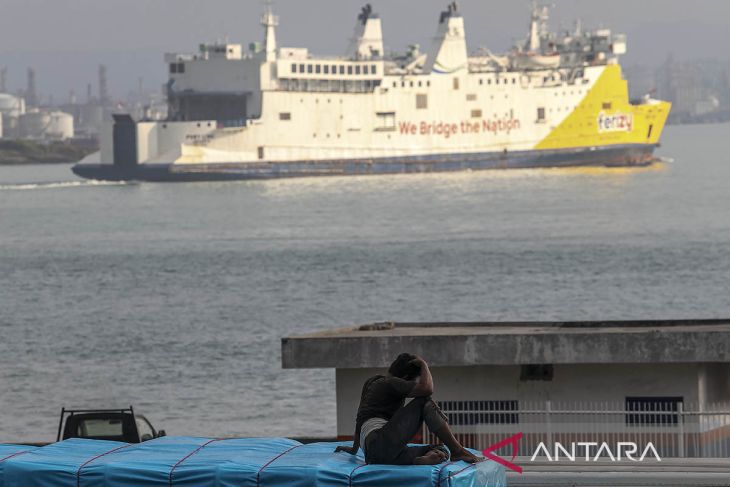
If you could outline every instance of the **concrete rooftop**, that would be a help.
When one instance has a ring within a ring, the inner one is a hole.
[[[710,320],[552,322],[454,323],[387,323],[366,325],[282,338],[282,360],[284,368],[386,368],[398,354],[404,352],[416,353],[426,358],[432,366],[616,363],[730,363],[730,319]]]

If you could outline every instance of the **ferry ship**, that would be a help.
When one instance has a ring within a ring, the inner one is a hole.
[[[248,46],[223,42],[201,45],[196,54],[166,54],[170,80],[166,84],[169,112],[166,121],[133,120],[129,115],[118,115],[102,129],[101,149],[96,162],[76,164],[72,170],[82,177],[105,180],[177,181],[237,180],[324,176],[420,173],[516,168],[586,166],[639,166],[651,164],[672,105],[648,96],[631,102],[618,58],[627,50],[626,37],[604,29],[589,31],[577,25],[574,31],[557,34],[549,30],[549,7],[533,3],[528,37],[502,56],[485,49],[468,51],[465,20],[456,1],[438,15],[438,31],[427,51],[414,44],[403,55],[385,52],[381,18],[368,3],[358,15],[354,35],[344,57],[316,57],[305,48],[278,47],[275,36],[279,21],[268,5],[261,19],[265,41]]]

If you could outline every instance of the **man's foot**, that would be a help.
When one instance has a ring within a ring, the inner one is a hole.
[[[439,452],[442,456],[444,460],[444,461],[448,461],[450,458],[450,453],[448,449],[443,445],[434,445],[433,447],[432,445],[432,450]]]
[[[474,464],[485,460],[485,458],[477,456],[465,449],[460,450],[462,451],[452,452],[451,457],[451,461],[455,462],[462,461]]]
[[[437,450],[433,450],[422,456],[414,458],[414,465],[437,465],[443,463],[445,455]]]

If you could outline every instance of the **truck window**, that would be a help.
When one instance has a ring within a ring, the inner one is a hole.
[[[154,432],[152,428],[148,422],[143,418],[136,417],[136,424],[140,440],[143,442],[149,440],[154,439]]]
[[[123,429],[121,419],[87,419],[79,421],[77,434],[81,437],[108,437],[123,436]]]

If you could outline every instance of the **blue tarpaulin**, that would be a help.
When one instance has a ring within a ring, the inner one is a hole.
[[[4,466],[7,461],[15,457],[26,453],[36,449],[37,448],[19,445],[8,445],[0,444],[0,487],[4,486],[3,482],[4,474]]]
[[[365,465],[362,453],[356,457],[343,453],[334,453],[335,448],[344,443],[318,443],[305,445],[289,439],[214,439],[166,437],[138,444],[73,439],[39,448],[0,446],[0,487],[130,487],[134,486],[263,487],[506,487],[504,468],[492,462],[471,465],[461,462],[429,466],[398,466]]]

